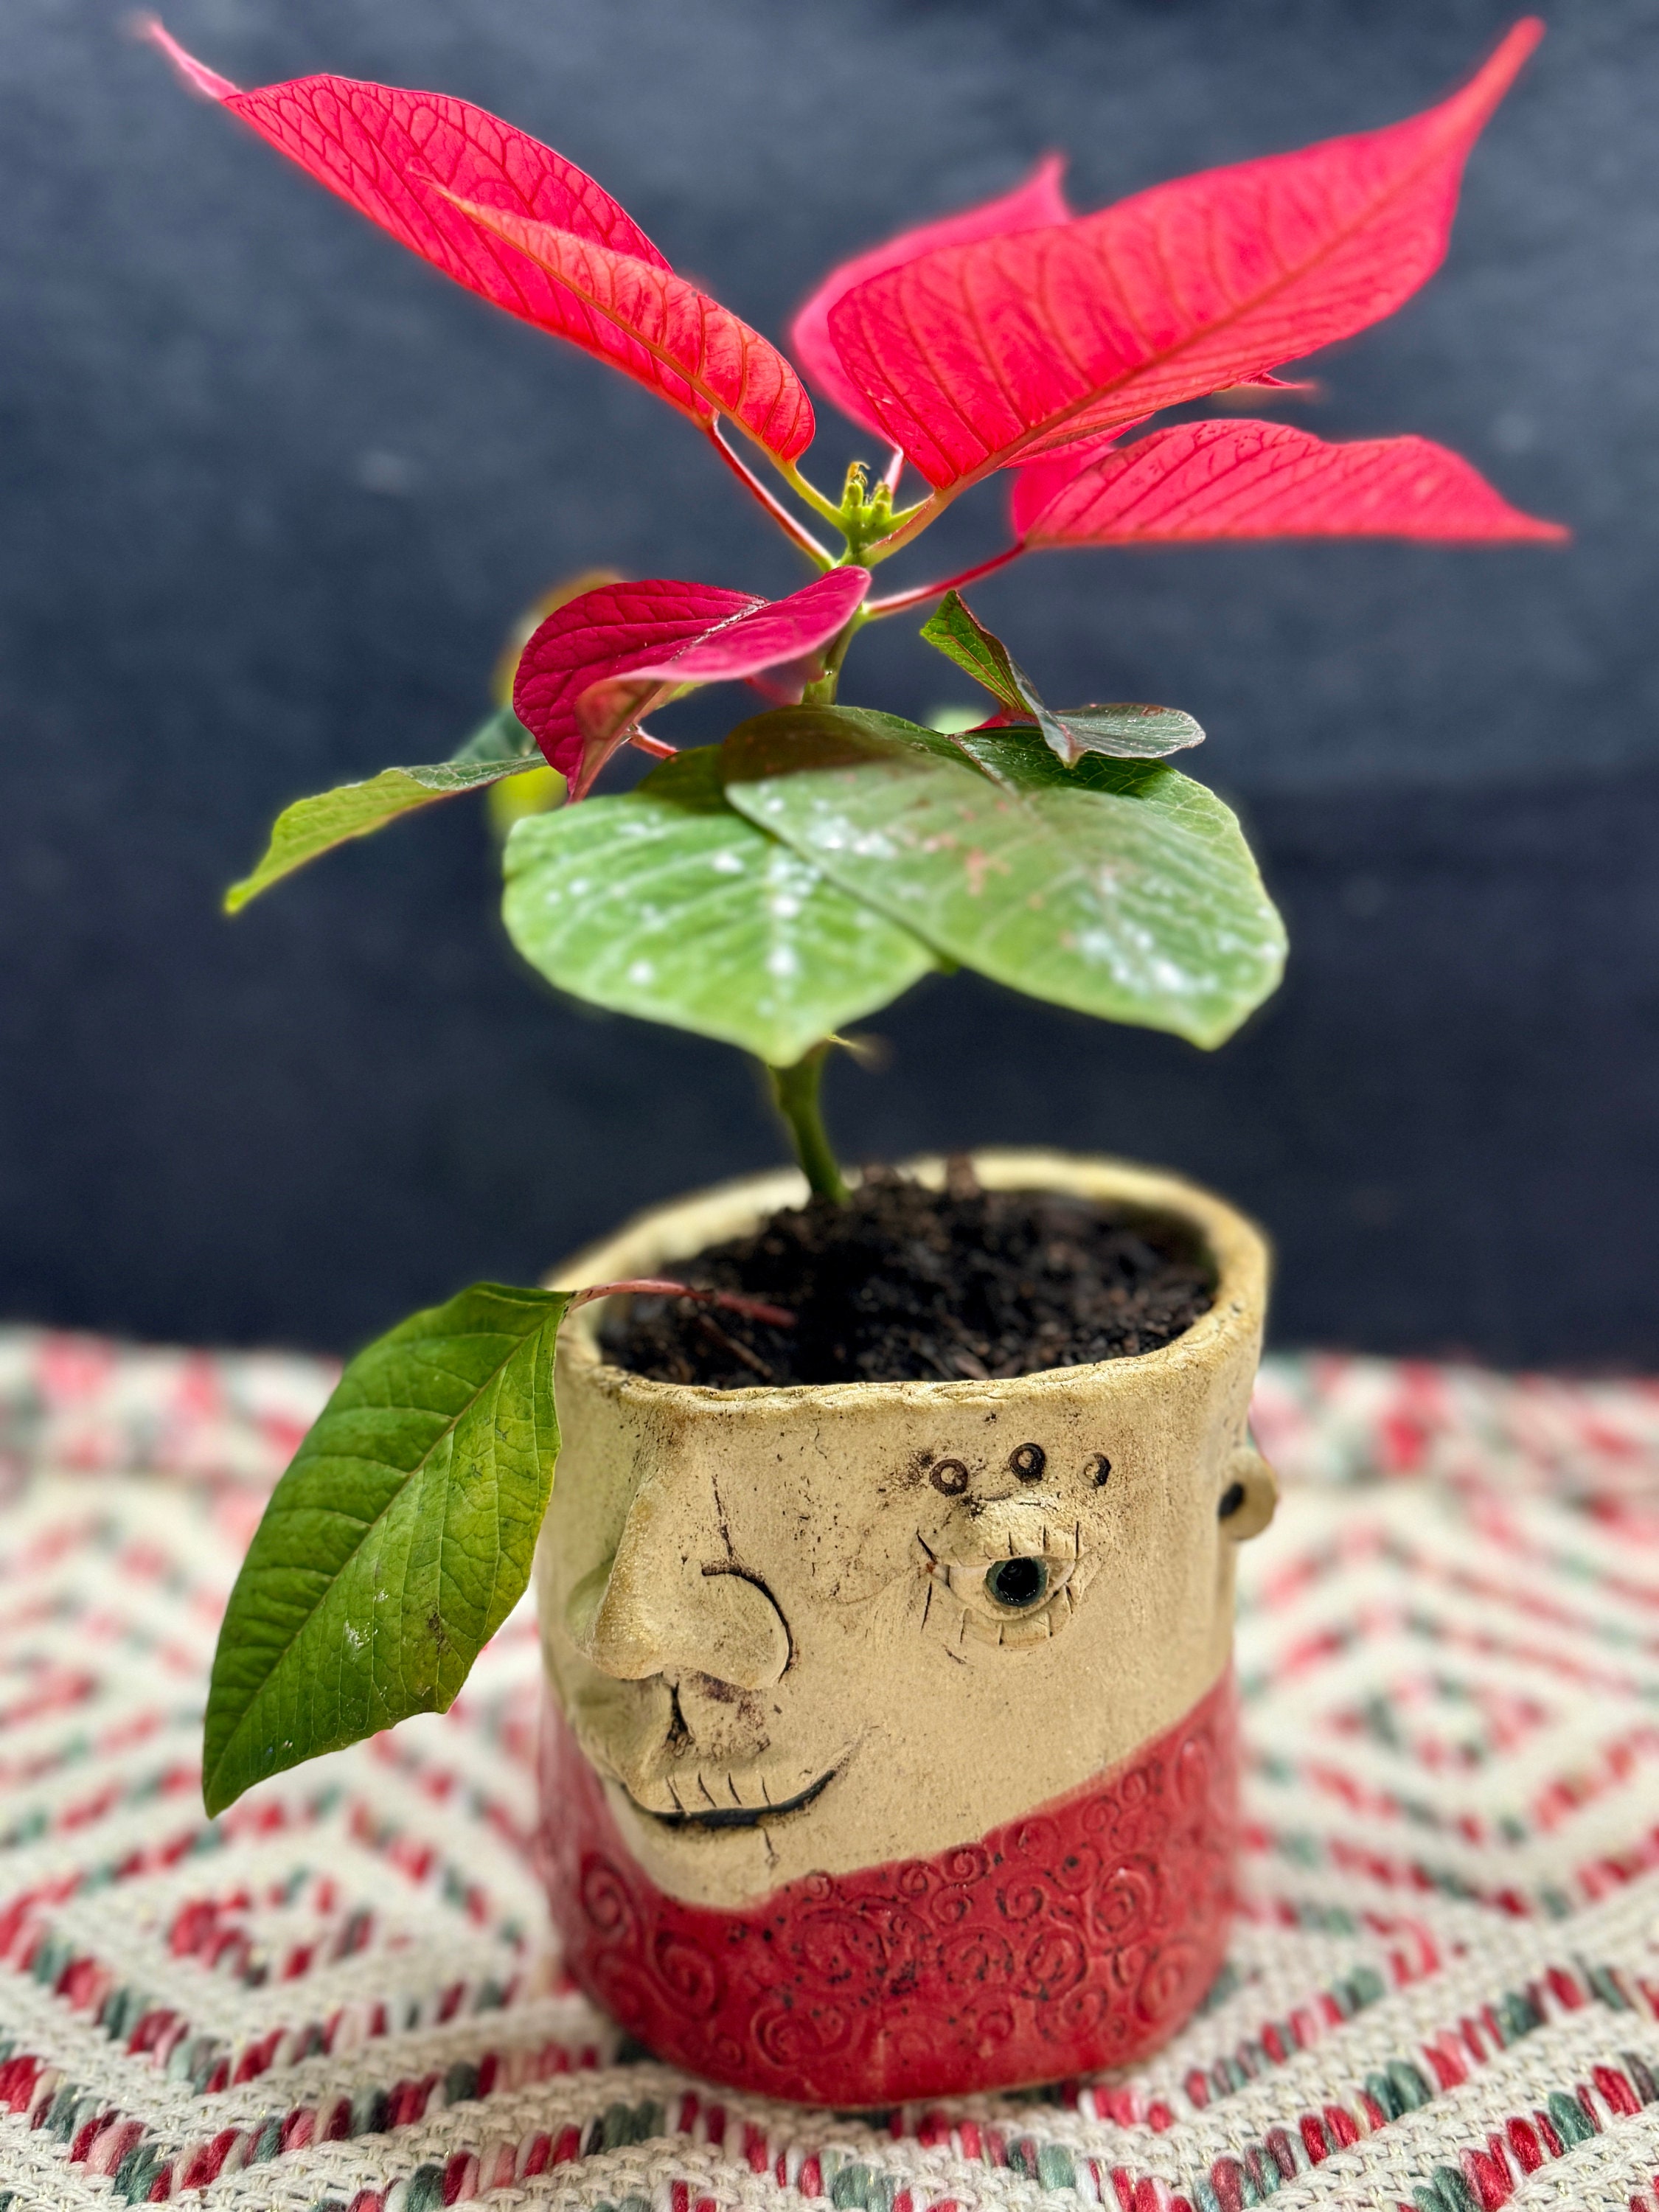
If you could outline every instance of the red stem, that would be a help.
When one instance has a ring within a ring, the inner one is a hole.
[[[818,566],[827,570],[833,565],[833,556],[751,471],[721,435],[717,417],[708,430],[710,440],[726,464],[793,543]]]
[[[1024,543],[1019,543],[952,577],[886,598],[866,602],[865,614],[872,619],[889,615],[959,588],[1013,562],[1027,550]]]
[[[632,746],[653,757],[661,759],[676,757],[678,749],[672,744],[657,738],[641,729],[636,729],[629,736],[629,742]]]
[[[798,1318],[793,1312],[758,1299],[732,1292],[688,1286],[668,1279],[626,1279],[580,1289],[572,1296],[569,1310],[609,1296],[625,1293],[675,1296],[715,1305],[775,1328],[793,1328]]]

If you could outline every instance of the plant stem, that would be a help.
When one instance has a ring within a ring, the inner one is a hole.
[[[805,686],[801,703],[808,705],[831,705],[836,701],[841,669],[852,640],[866,618],[861,607],[831,641],[823,656],[823,676]]]
[[[775,1107],[789,1130],[795,1153],[811,1191],[839,1205],[846,1203],[848,1192],[823,1126],[819,1097],[823,1062],[830,1048],[829,1039],[814,1045],[795,1065],[782,1067],[767,1065]]]

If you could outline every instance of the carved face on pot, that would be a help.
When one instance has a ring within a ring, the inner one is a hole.
[[[577,1741],[599,1777],[620,1833],[644,1871],[670,1897],[729,1908],[817,1870],[830,1875],[946,1850],[1087,1782],[1188,1712],[1224,1671],[1231,1642],[1233,1545],[1270,1517],[1273,1480],[1246,1440],[1245,1418],[1259,1345],[1265,1255],[1238,1217],[1193,1193],[1190,1206],[1218,1262],[1216,1304],[1179,1341],[1153,1354],[995,1383],[850,1385],[726,1393],[653,1383],[604,1365],[591,1328],[562,1345],[559,1398],[566,1438],[541,1558],[542,1613],[548,1668]],[[678,1254],[622,1239],[576,1263],[588,1275],[663,1267]],[[684,1252],[754,1218],[753,1187],[744,1216],[683,1225]]]

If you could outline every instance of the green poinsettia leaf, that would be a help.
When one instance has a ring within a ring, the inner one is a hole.
[[[541,755],[534,738],[507,704],[498,708],[477,728],[444,765],[458,767],[473,764],[499,764],[507,767],[541,765]]]
[[[319,855],[348,841],[370,835],[404,814],[525,770],[541,761],[533,739],[508,708],[494,713],[447,763],[386,769],[374,777],[300,799],[284,809],[273,825],[267,849],[252,872],[228,889],[222,903],[228,913],[238,912],[253,897]]]
[[[860,708],[780,708],[738,726],[721,749],[732,805],[811,861],[854,896],[878,907],[950,957],[1024,993],[1100,1017],[1170,1031],[1206,1048],[1222,1042],[1277,985],[1285,957],[1285,933],[1233,814],[1206,789],[1163,764],[1087,757],[1068,770],[1031,732],[983,729],[953,738]]]
[[[204,1796],[209,1814],[219,1813],[252,1784],[303,1760],[364,1738],[415,1712],[447,1710],[479,1651],[526,1589],[538,1532],[548,1502],[559,1441],[552,1387],[553,1340],[573,1294],[480,1285],[409,1319],[355,1358],[273,1493],[233,1589],[216,1653],[205,1723]]]
[[[526,960],[558,988],[605,1008],[671,1024],[739,1046],[775,1066],[791,1065],[822,1037],[888,1003],[938,963],[934,952],[878,906],[847,894],[788,842],[779,842],[725,802],[717,747],[678,754],[626,796],[597,799],[517,824],[506,848],[503,917],[510,938]]]
[[[956,592],[950,592],[919,634],[981,684],[1000,703],[1008,723],[1033,726],[1056,757],[1069,768],[1092,753],[1131,759],[1157,759],[1203,742],[1205,732],[1192,717],[1181,711],[1148,704],[1121,702],[1062,708],[1050,708],[1000,640],[981,623]]]
[[[919,633],[922,638],[962,668],[999,701],[1005,709],[1023,718],[1029,714],[1032,688],[1000,640],[977,621],[957,592],[950,591]]]
[[[1205,732],[1194,718],[1182,711],[1148,703],[1116,702],[1061,708],[1042,707],[1009,718],[1010,722],[1032,722],[1060,763],[1073,766],[1091,755],[1132,760],[1157,760],[1204,742]]]

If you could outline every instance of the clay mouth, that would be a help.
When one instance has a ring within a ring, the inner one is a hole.
[[[661,1827],[672,1830],[716,1831],[751,1829],[804,1810],[817,1800],[842,1770],[833,1767],[790,1799],[751,1808],[711,1808],[706,1811],[664,1813],[642,1805],[630,1796],[629,1801],[635,1809]]]

